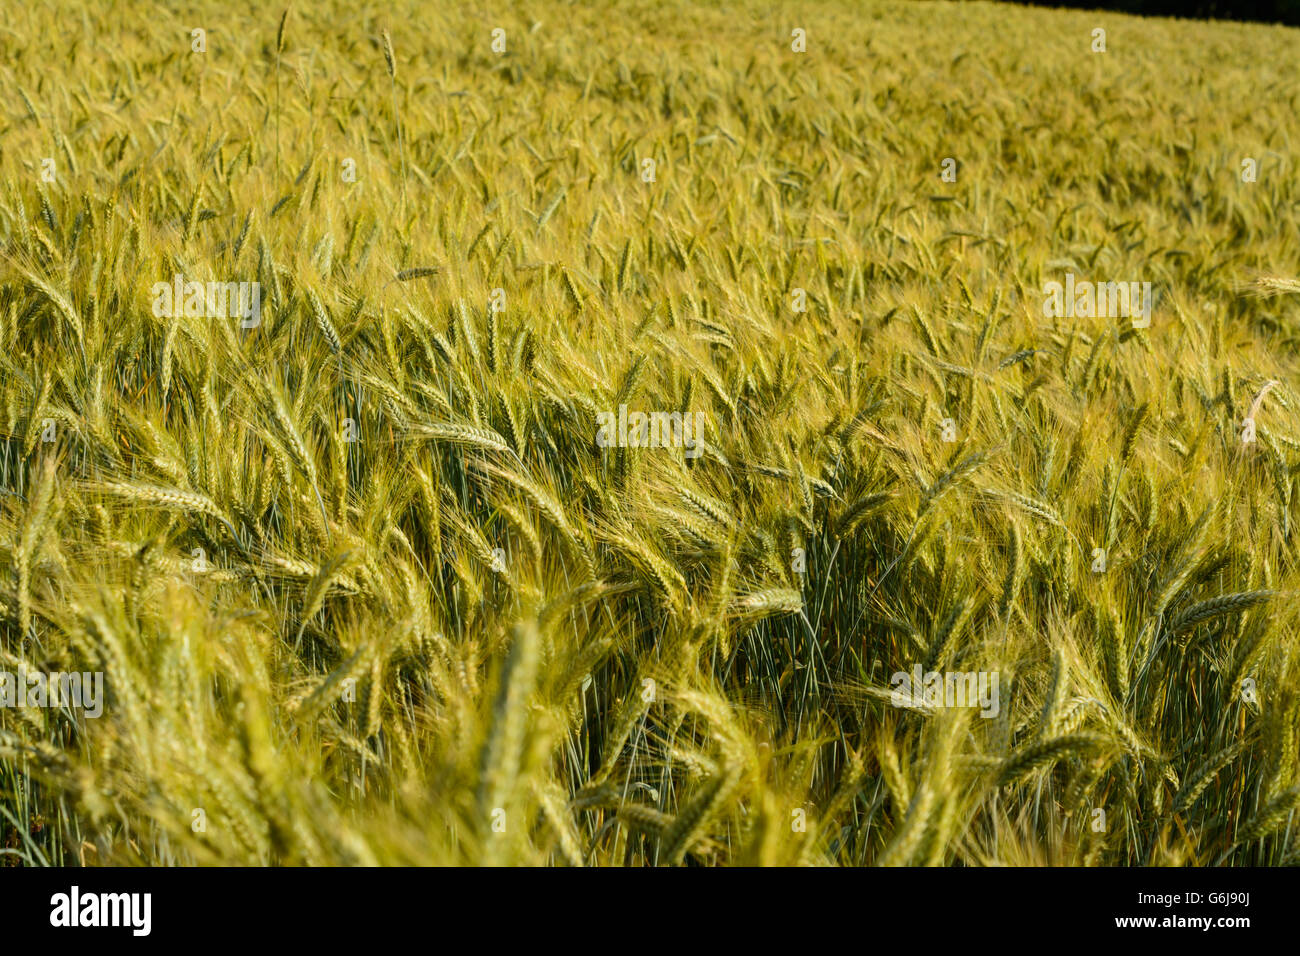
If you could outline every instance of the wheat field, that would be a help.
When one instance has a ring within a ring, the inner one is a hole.
[[[102,673],[102,714],[72,706],[0,706],[0,865],[1287,865],[1300,861],[1296,483],[1300,465],[1300,179],[1296,165],[1300,31],[979,4],[816,1],[727,8],[696,2],[305,4],[162,3],[146,9],[60,0],[8,9],[0,45],[0,671]],[[1044,286],[1076,278],[1150,284],[1149,317],[1046,314]],[[995,674],[993,713],[895,693],[894,674]],[[659,442],[637,441],[636,413],[653,418]]]

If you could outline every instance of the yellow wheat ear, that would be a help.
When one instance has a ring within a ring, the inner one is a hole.
[[[390,35],[388,31],[384,30],[381,35],[383,52],[387,69],[391,79],[395,79],[395,58]]]
[[[1255,279],[1254,288],[1257,294],[1263,296],[1269,296],[1290,293],[1300,293],[1300,279],[1290,278],[1279,276],[1261,276]]]
[[[1246,417],[1253,420],[1257,414],[1267,393],[1273,388],[1281,384],[1279,380],[1269,380],[1262,388],[1253,401]]]

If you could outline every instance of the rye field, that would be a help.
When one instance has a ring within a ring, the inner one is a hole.
[[[1300,30],[974,3],[814,2],[726,5],[691,2],[301,4],[52,2],[10,5],[0,26],[0,865],[404,865],[1276,866],[1300,863],[1300,495],[1300,171]]]

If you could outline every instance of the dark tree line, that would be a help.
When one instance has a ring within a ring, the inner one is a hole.
[[[1300,0],[1074,0],[1058,0],[1020,0],[1020,2],[1038,6],[1095,9],[1150,16],[1178,17],[1190,19],[1214,19],[1263,22],[1300,26]]]

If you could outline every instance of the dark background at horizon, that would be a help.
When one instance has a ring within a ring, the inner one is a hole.
[[[1286,24],[1292,26],[1300,26],[1300,0],[1109,0],[1057,0],[1012,0],[1022,5],[1044,7],[1107,11],[1149,16],[1176,17],[1187,19],[1212,19]]]

